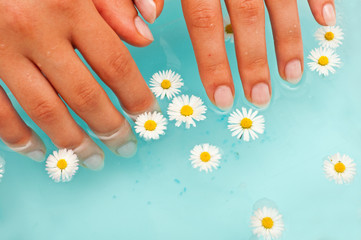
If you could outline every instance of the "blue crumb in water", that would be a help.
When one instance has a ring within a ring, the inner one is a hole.
[[[151,201],[149,201],[148,200],[147,205],[151,205]]]
[[[178,184],[180,184],[180,180],[176,179],[174,179],[174,182]]]
[[[115,195],[113,195],[112,198],[115,199],[118,197]]]

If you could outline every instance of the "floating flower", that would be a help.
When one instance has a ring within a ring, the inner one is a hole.
[[[345,155],[341,156],[340,153],[338,153],[328,158],[330,159],[324,161],[324,170],[327,178],[331,180],[334,180],[337,184],[350,183],[353,179],[356,173],[356,165],[353,160],[349,156]]]
[[[338,55],[332,50],[333,49],[320,47],[315,49],[311,51],[310,55],[307,57],[312,61],[308,63],[308,65],[312,71],[316,71],[321,75],[328,76],[329,72],[334,73],[335,73],[335,68],[340,66],[340,59]]]
[[[72,150],[66,149],[61,149],[61,150],[53,152],[53,155],[49,155],[49,156],[46,161],[46,169],[50,177],[56,182],[66,182],[70,181],[75,174],[78,169],[78,163],[79,161],[76,155]]]
[[[328,26],[324,27],[321,27],[316,31],[315,36],[318,41],[319,39],[319,43],[322,47],[329,48],[336,48],[342,44],[343,36],[344,33],[343,33],[342,29],[338,26]]]
[[[5,172],[5,163],[4,158],[3,160],[0,156],[0,182]]]
[[[262,115],[257,116],[258,112],[259,111],[254,111],[251,109],[247,112],[246,108],[242,108],[242,113],[241,111],[237,109],[233,112],[230,115],[228,122],[229,123],[228,128],[232,132],[232,136],[235,136],[240,139],[243,137],[244,141],[249,141],[250,137],[254,140],[258,137],[257,133],[259,134],[263,134],[265,126],[264,125],[265,120],[264,119]]]
[[[251,218],[251,225],[253,228],[253,233],[258,237],[262,237],[266,240],[270,240],[279,238],[284,230],[284,224],[282,219],[282,215],[276,210],[277,209],[264,207],[256,210]]]
[[[199,121],[206,119],[206,117],[202,114],[205,114],[207,109],[203,104],[203,101],[198,97],[192,95],[190,98],[188,95],[180,95],[182,96],[175,97],[169,105],[168,110],[169,120],[176,120],[175,126],[179,127],[184,121],[186,128],[190,128],[191,125],[196,126],[196,124],[194,120]]]
[[[208,144],[204,144],[200,145],[196,145],[191,151],[191,155],[189,159],[191,161],[192,165],[195,168],[199,168],[201,172],[202,170],[208,172],[208,171],[212,172],[213,168],[216,169],[219,165],[219,161],[221,158],[221,154],[219,153],[219,149],[215,146]]]
[[[224,35],[225,41],[229,41],[233,43],[234,41],[234,35],[232,25],[231,26],[230,20],[229,18],[225,18],[224,21]]]
[[[156,111],[152,113],[148,112],[142,114],[138,116],[135,122],[135,129],[136,133],[137,133],[146,140],[148,140],[155,139],[153,140],[159,139],[159,135],[164,135],[165,133],[167,122],[166,118],[160,113]]]
[[[156,97],[160,97],[160,99],[163,99],[166,95],[168,99],[174,98],[173,97],[181,91],[179,90],[184,84],[180,75],[176,73],[171,70],[166,70],[168,71],[160,71],[154,74],[153,75],[150,81],[150,84],[151,88],[150,88],[155,95]]]

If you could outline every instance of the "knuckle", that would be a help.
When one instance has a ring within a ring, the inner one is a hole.
[[[98,105],[99,101],[99,97],[100,95],[98,89],[94,87],[86,85],[82,85],[75,89],[75,95],[74,99],[72,103],[72,106],[76,111],[85,112],[93,111]]]
[[[263,57],[258,57],[260,58],[256,58],[250,61],[249,62],[246,67],[248,69],[246,70],[254,71],[258,71],[269,68],[268,67],[268,64],[267,59]]]
[[[117,53],[111,55],[108,61],[108,64],[110,68],[110,72],[112,73],[112,76],[110,76],[110,79],[114,79],[114,77],[118,78],[122,78],[124,77],[131,72],[131,67],[132,69],[131,62],[127,56],[128,55],[124,54]]]
[[[205,5],[200,5],[194,8],[191,13],[190,16],[190,23],[191,27],[198,29],[207,29],[212,30],[215,28],[216,24],[217,15],[215,11],[204,4]]]
[[[255,22],[259,19],[263,9],[263,3],[262,3],[258,0],[230,0],[231,4],[230,4],[233,9],[241,16],[243,20],[251,24]]]
[[[294,27],[287,28],[283,31],[277,34],[276,33],[275,40],[279,42],[290,43],[300,43],[302,38],[301,32],[297,26],[297,25],[292,26]]]
[[[31,108],[30,111],[31,111],[33,116],[38,120],[45,123],[54,122],[57,120],[57,105],[48,100],[37,100]]]
[[[50,2],[53,8],[59,10],[67,10],[71,9],[74,5],[74,3],[77,1],[75,0],[53,0]]]
[[[33,22],[31,14],[27,9],[23,9],[19,7],[7,6],[6,7],[6,14],[3,14],[4,18],[4,24],[15,32],[26,33],[31,33],[34,27]]]
[[[208,65],[204,67],[205,70],[208,75],[217,78],[219,76],[223,76],[227,75],[226,73],[228,69],[228,65],[222,62],[215,62],[213,63]]]

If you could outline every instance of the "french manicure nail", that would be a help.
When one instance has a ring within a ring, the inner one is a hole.
[[[326,4],[325,4],[323,8],[323,17],[325,21],[325,22],[328,26],[332,26],[336,25],[336,16],[334,6],[330,3]]]
[[[298,60],[291,60],[286,64],[285,71],[286,80],[291,83],[295,84],[299,82],[301,80],[302,76],[302,69],[301,62]]]
[[[26,154],[28,157],[36,161],[40,162],[44,160],[45,158],[45,153],[40,150],[34,150],[36,151],[32,151]]]
[[[104,164],[103,156],[98,154],[95,154],[88,157],[89,158],[84,159],[83,164],[90,169],[95,170],[99,170],[103,168]]]
[[[253,86],[251,93],[251,102],[255,105],[260,107],[264,107],[268,105],[270,101],[271,97],[268,85],[265,83],[257,83],[257,84]]]
[[[139,11],[142,15],[144,19],[150,23],[154,23],[154,22],[156,18],[156,5],[154,1],[152,0],[134,0],[134,2]]]
[[[117,152],[120,156],[128,158],[134,156],[137,150],[137,146],[136,142],[130,141],[122,146],[120,146],[117,150]]]
[[[135,26],[138,32],[145,38],[152,41],[154,40],[153,36],[150,30],[145,22],[138,16],[136,16],[134,20]]]
[[[136,120],[138,116],[146,112],[152,112],[156,111],[158,112],[162,112],[160,107],[157,101],[154,98],[154,103],[146,109],[140,112],[136,113],[131,113],[128,111],[126,111],[129,117],[134,121]]]
[[[230,87],[226,86],[227,85],[223,85],[218,87],[217,87],[214,93],[214,95],[215,105],[222,110],[229,110],[233,105],[234,98],[231,90]]]

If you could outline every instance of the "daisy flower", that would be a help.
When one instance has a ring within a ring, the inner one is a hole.
[[[307,57],[312,61],[308,63],[308,65],[312,71],[316,71],[321,75],[328,76],[329,72],[334,73],[335,73],[335,68],[340,66],[340,59],[338,55],[332,50],[333,49],[320,47],[315,49],[311,51],[310,55]]]
[[[331,180],[333,180],[338,184],[349,183],[353,180],[354,176],[356,173],[356,165],[353,160],[349,156],[345,155],[341,156],[340,153],[338,153],[328,158],[330,159],[324,161],[324,170],[327,178]]]
[[[321,27],[316,31],[315,36],[316,39],[319,40],[319,44],[323,47],[328,48],[336,48],[342,44],[343,37],[343,33],[342,29],[338,26],[327,26],[325,27]]]
[[[230,20],[229,18],[225,18],[224,21],[224,35],[225,41],[229,41],[233,43],[234,41],[234,35],[231,23],[230,24]]]
[[[270,240],[279,238],[281,236],[284,229],[284,224],[282,219],[282,215],[276,210],[277,209],[264,207],[256,210],[251,218],[251,225],[253,228],[253,232],[258,238],[262,237],[266,240]]]
[[[0,156],[0,182],[2,178],[4,173],[5,173],[5,163],[4,158],[3,160]]]
[[[192,165],[195,168],[199,168],[201,172],[202,170],[208,172],[208,171],[212,172],[213,168],[216,169],[219,165],[219,161],[221,158],[221,154],[219,153],[219,149],[215,146],[208,144],[204,144],[200,145],[197,145],[191,150],[191,154],[189,160],[191,161]]]
[[[151,88],[150,88],[155,95],[156,97],[160,97],[160,99],[163,99],[166,95],[168,99],[174,98],[173,97],[181,91],[179,90],[184,84],[180,75],[176,73],[171,70],[166,70],[168,71],[160,71],[156,73],[154,73],[150,81],[150,84]]]
[[[159,112],[156,111],[152,113],[148,112],[144,113],[138,116],[135,122],[135,129],[136,133],[137,133],[146,140],[148,140],[155,139],[153,140],[159,139],[159,135],[164,135],[165,133],[167,122],[166,118]]]
[[[186,128],[190,128],[191,125],[196,126],[195,121],[201,121],[207,118],[202,114],[205,114],[207,109],[203,104],[203,101],[198,97],[192,95],[190,98],[188,95],[180,95],[182,96],[175,97],[169,105],[167,112],[170,120],[176,120],[175,126],[179,127],[184,121]]]
[[[247,112],[246,108],[242,108],[242,113],[241,111],[237,109],[233,112],[230,115],[228,122],[229,123],[228,128],[232,132],[232,136],[235,136],[240,139],[243,137],[244,141],[249,141],[250,137],[254,140],[258,137],[257,133],[259,134],[263,134],[265,126],[264,127],[264,122],[265,122],[264,118],[262,115],[258,115],[257,117],[258,111],[254,111],[251,109]]]
[[[79,161],[76,154],[71,150],[67,149],[61,149],[61,150],[53,152],[53,155],[49,155],[49,156],[46,161],[46,169],[50,177],[51,178],[56,182],[66,182],[70,181],[78,169],[78,163]]]

